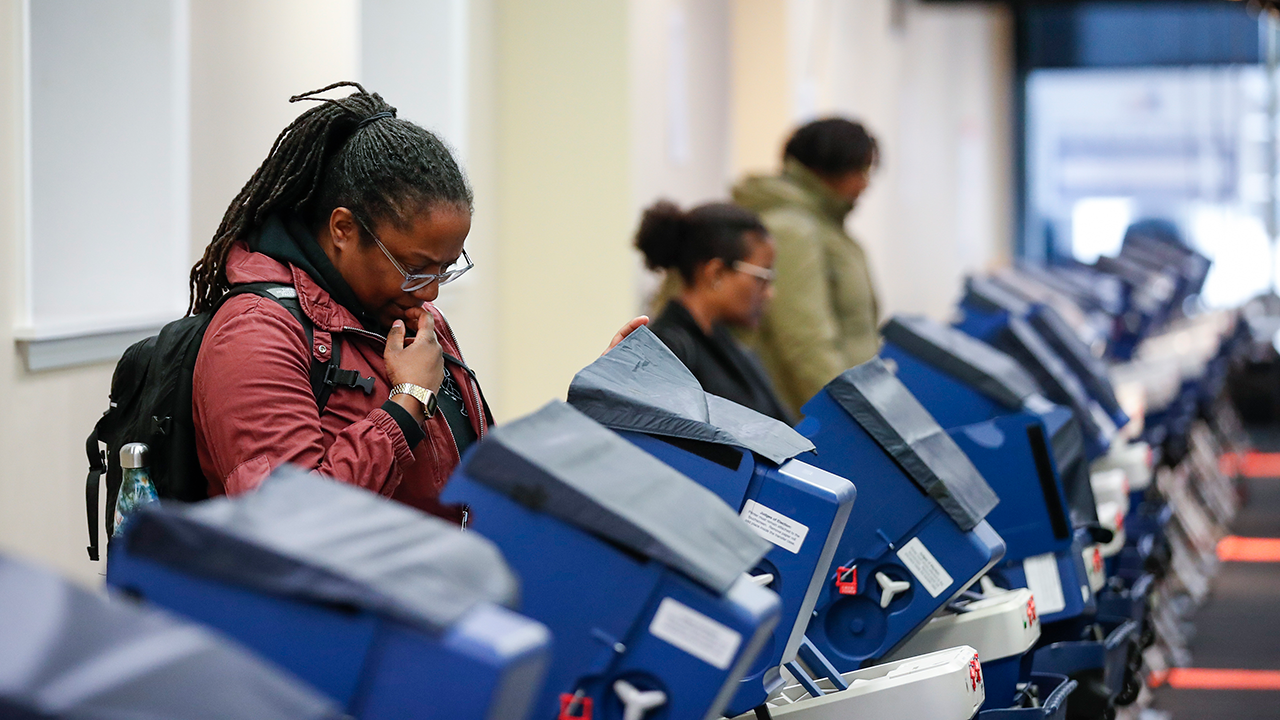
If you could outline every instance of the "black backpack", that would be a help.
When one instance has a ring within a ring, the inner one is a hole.
[[[314,326],[300,308],[295,289],[288,285],[263,282],[235,286],[221,298],[213,310],[167,323],[158,334],[128,347],[116,367],[111,384],[109,407],[95,425],[85,444],[90,468],[85,486],[90,560],[99,560],[97,509],[102,475],[106,476],[107,502],[104,520],[109,542],[114,529],[114,508],[122,480],[118,450],[129,442],[145,442],[150,448],[149,473],[159,497],[192,502],[207,498],[207,482],[198,464],[192,414],[192,387],[194,366],[204,334],[217,309],[229,298],[247,292],[279,302],[302,324],[310,347]],[[361,387],[368,395],[373,389],[373,378],[361,378],[356,371],[339,369],[339,343],[334,341],[330,360],[326,363],[311,359],[310,379],[319,409],[323,410],[334,387]]]

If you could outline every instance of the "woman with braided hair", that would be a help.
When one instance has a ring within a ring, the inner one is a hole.
[[[211,496],[251,491],[278,465],[292,463],[371,490],[440,516],[465,522],[462,510],[440,505],[438,495],[465,448],[484,434],[491,420],[479,386],[442,314],[432,304],[440,288],[473,266],[463,246],[471,225],[472,192],[450,151],[434,134],[396,116],[396,109],[355,83],[342,82],[289,99],[318,101],[282,131],[265,160],[230,205],[210,245],[191,271],[191,313],[215,312],[200,348],[193,379],[193,415],[199,460]],[[234,286],[273,282],[271,295],[295,300],[310,329],[280,301],[247,292],[223,298]],[[336,358],[340,366],[325,387],[312,388],[312,369]],[[356,90],[341,100],[318,97],[340,86]],[[639,319],[628,324],[613,342],[643,322]]]

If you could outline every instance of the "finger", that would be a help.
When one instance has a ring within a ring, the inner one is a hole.
[[[418,336],[428,341],[432,344],[438,344],[438,339],[434,326],[434,317],[428,312],[424,311],[419,318],[418,325]]]
[[[624,337],[640,327],[647,325],[649,321],[649,317],[645,315],[642,315],[635,318],[626,324],[620,332]]]
[[[637,317],[630,321],[619,330],[614,336],[605,352],[611,350],[634,331],[640,327],[648,324],[649,320],[648,316],[643,315]]]
[[[420,307],[412,307],[405,310],[405,322],[408,327],[416,329],[420,320],[421,316],[429,314],[425,309],[419,306]]]
[[[397,319],[393,323],[387,337],[387,352],[393,352],[403,350],[405,337],[405,327],[402,321]]]

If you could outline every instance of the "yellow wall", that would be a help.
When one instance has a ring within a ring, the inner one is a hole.
[[[510,419],[535,409],[554,397],[563,397],[573,374],[599,355],[618,328],[633,315],[635,302],[630,280],[633,266],[628,244],[632,210],[628,123],[627,5],[620,0],[499,0],[495,3],[496,63],[495,110],[499,273],[498,280],[500,391],[491,403],[498,417]]]
[[[780,148],[793,126],[788,78],[787,3],[776,0],[732,0],[732,105],[731,136],[733,140],[733,166],[736,173],[766,173],[775,171],[779,167]]]

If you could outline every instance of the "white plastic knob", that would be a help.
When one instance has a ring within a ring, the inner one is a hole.
[[[650,711],[666,703],[667,699],[665,692],[658,690],[641,691],[625,680],[619,679],[613,684],[613,688],[624,707],[623,720],[640,720]]]
[[[893,580],[882,572],[877,572],[875,576],[877,582],[880,586],[882,592],[880,602],[881,608],[887,608],[888,606],[896,596],[910,588],[910,583],[907,581],[897,581]]]

